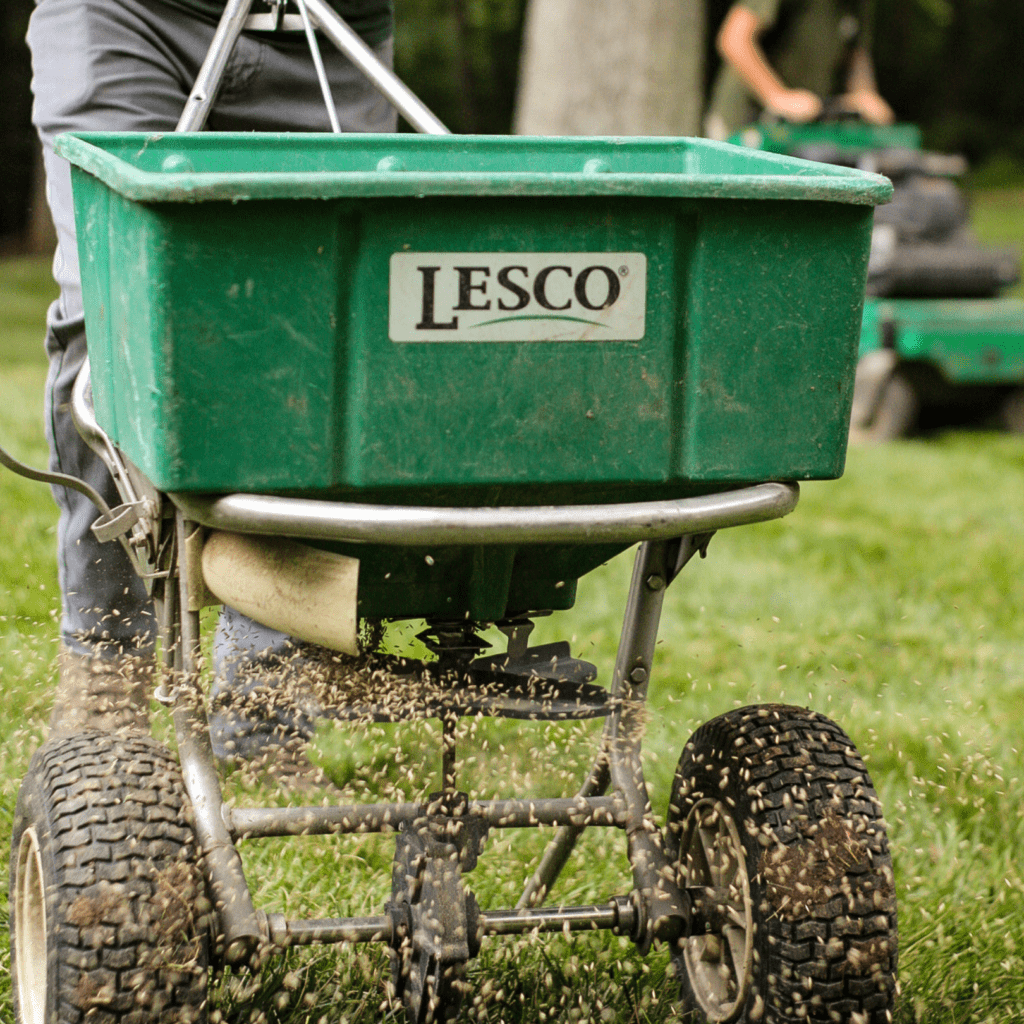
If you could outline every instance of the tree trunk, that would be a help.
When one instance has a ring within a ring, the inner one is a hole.
[[[697,133],[701,111],[704,40],[704,0],[530,0],[524,36],[515,130],[520,135],[692,135]]]

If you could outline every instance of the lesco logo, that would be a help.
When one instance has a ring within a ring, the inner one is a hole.
[[[610,341],[640,340],[644,335],[646,310],[646,256],[642,253],[423,253],[401,252],[391,255],[389,283],[389,336],[393,342]]]

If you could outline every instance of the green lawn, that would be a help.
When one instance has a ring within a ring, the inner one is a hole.
[[[747,703],[779,700],[813,707],[838,720],[865,754],[889,821],[900,903],[901,995],[898,1021],[1018,1022],[1024,1002],[1024,735],[1024,440],[990,433],[960,432],[851,452],[843,480],[806,485],[797,512],[781,522],[723,532],[714,539],[707,560],[692,563],[668,592],[652,692],[646,763],[656,812],[663,816],[675,761],[692,728],[717,713]],[[583,936],[488,941],[471,970],[471,1017],[485,1022],[673,1020],[664,952],[640,959],[623,938]],[[6,846],[18,782],[42,734],[53,676],[56,594],[52,552],[54,513],[46,487],[0,474],[0,680],[6,697],[0,731],[0,846]],[[212,1021],[379,1021],[387,963],[379,950],[294,953],[256,978],[226,978],[216,991]],[[320,915],[379,913],[388,892],[392,839],[368,838],[275,841],[243,847],[258,902],[269,910]],[[463,737],[464,783],[478,793],[570,793],[592,754],[596,727],[469,723]],[[46,455],[39,428],[43,368],[34,339],[47,293],[44,264],[9,263],[0,268],[0,443],[41,465]],[[435,727],[327,728],[319,739],[320,759],[353,799],[414,795],[435,789],[439,759]],[[539,622],[536,642],[572,637],[574,650],[597,664],[608,679],[631,565],[624,555],[583,580],[575,610]],[[598,901],[629,886],[622,837],[597,831],[586,836],[555,892],[559,900]],[[485,907],[514,900],[546,837],[529,833],[493,837],[470,883]],[[986,194],[975,203],[978,223],[1024,238],[1019,204]],[[12,1018],[6,979],[6,936],[0,931],[0,1021]]]

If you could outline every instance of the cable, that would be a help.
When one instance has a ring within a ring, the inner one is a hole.
[[[19,475],[32,480],[71,488],[81,493],[91,500],[104,514],[109,514],[112,510],[99,493],[84,481],[78,478],[64,474],[47,472],[36,469],[15,459],[0,446],[0,464]]]

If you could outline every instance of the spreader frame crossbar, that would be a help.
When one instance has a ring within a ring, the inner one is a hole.
[[[360,805],[293,807],[240,808],[224,807],[223,817],[233,840],[291,836],[382,833],[399,831],[401,827],[436,813],[429,802],[395,804],[384,803]],[[522,828],[559,825],[569,822],[579,827],[599,826],[624,827],[627,819],[626,807],[617,797],[577,798],[513,799],[469,802],[465,816],[482,822],[490,828]]]
[[[639,919],[635,899],[631,896],[617,896],[603,904],[556,906],[534,908],[481,911],[478,918],[480,936],[517,935],[527,933],[562,933],[607,930],[632,937]],[[396,945],[395,920],[389,915],[354,918],[289,920],[278,914],[266,914],[267,941],[280,948],[301,945],[379,942]],[[690,934],[699,934],[720,927],[721,907],[728,901],[728,890],[707,889],[700,887],[689,887],[686,892],[694,911],[690,919]]]

